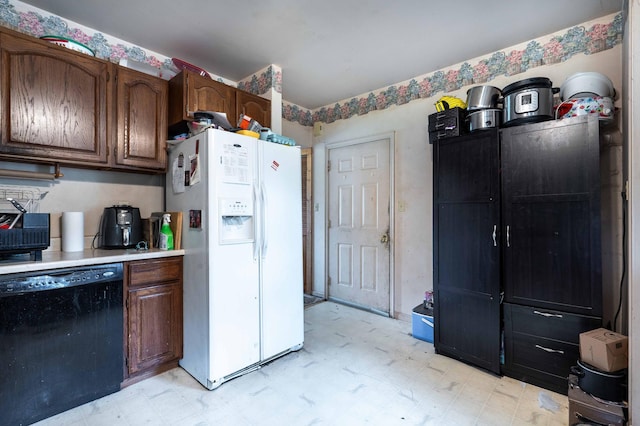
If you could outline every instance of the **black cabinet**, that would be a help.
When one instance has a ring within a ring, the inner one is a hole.
[[[574,118],[503,129],[501,134],[503,249],[504,323],[505,364],[503,368],[504,374],[562,393],[567,393],[567,378],[571,367],[579,358],[579,333],[602,326],[602,281],[599,128],[598,117],[585,117]]]
[[[437,352],[559,392],[566,393],[569,368],[579,358],[578,341],[579,333],[601,326],[602,304],[599,139],[599,123],[597,117],[583,117],[530,124],[497,130],[476,131],[468,135],[439,140],[434,145],[434,237],[435,347]],[[500,365],[501,337],[503,331],[504,365]]]
[[[505,300],[508,302],[559,310],[579,314],[598,316],[602,315],[600,225],[599,120],[580,117],[575,119],[548,122],[510,128],[501,130],[502,146],[501,155],[503,195],[502,204],[505,235],[504,264]]]
[[[499,244],[500,210],[499,153],[498,134],[492,130],[479,134],[439,140],[434,145],[434,263],[435,317],[434,343],[437,352],[480,366],[496,373],[500,372],[499,356],[500,344],[500,248]]]

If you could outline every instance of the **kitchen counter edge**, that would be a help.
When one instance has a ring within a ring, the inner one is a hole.
[[[42,256],[42,261],[36,261],[22,260],[15,263],[8,263],[4,265],[0,265],[0,275],[24,272],[32,272],[37,271],[73,267],[132,261],[166,257],[183,256],[186,252],[183,250],[167,250],[152,249],[145,251],[139,251],[135,249],[110,250],[98,249],[88,249],[80,252],[43,251]]]

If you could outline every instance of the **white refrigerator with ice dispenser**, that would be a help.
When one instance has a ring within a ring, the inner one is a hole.
[[[301,176],[300,148],[265,141],[216,129],[208,129],[182,142],[170,142],[169,169],[166,184],[166,210],[183,212],[182,247],[184,251],[184,335],[182,367],[208,389],[213,389],[230,379],[256,369],[270,360],[301,348],[304,340],[303,319]]]

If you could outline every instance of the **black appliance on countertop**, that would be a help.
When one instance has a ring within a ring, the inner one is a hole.
[[[143,239],[142,224],[139,209],[128,205],[113,205],[115,206],[105,208],[102,217],[100,235],[100,248],[115,249],[132,248]]]
[[[47,249],[50,244],[50,215],[47,213],[14,213],[7,216],[13,215],[16,220],[9,229],[0,229],[0,258],[10,255],[25,253],[30,253],[31,260],[42,260],[42,251]]]
[[[121,263],[23,273],[0,275],[0,404],[0,426],[30,424],[99,398],[119,390],[123,377],[123,271]]]

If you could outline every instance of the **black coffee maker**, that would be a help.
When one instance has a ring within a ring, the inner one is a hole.
[[[102,216],[100,236],[100,247],[108,249],[122,249],[135,247],[137,243],[143,239],[142,230],[142,223],[140,215],[139,208],[133,207],[129,205],[113,205],[115,206],[105,208]]]

